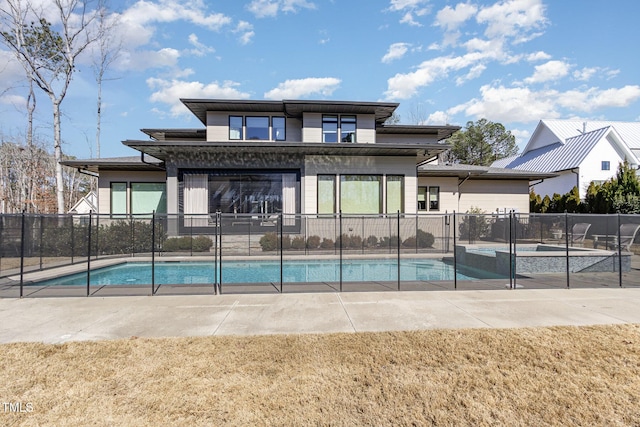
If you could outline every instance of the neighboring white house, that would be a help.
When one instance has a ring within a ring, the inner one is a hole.
[[[98,199],[97,194],[93,191],[91,191],[77,201],[74,205],[69,211],[69,213],[74,214],[88,214],[91,212],[96,213],[98,210]]]
[[[541,120],[523,151],[520,155],[498,160],[491,165],[495,167],[551,173],[557,173],[556,177],[543,179],[532,183],[533,190],[540,196],[567,193],[576,185],[582,199],[591,182],[601,183],[615,176],[619,164],[626,159],[632,167],[637,168],[639,163],[640,149],[640,123],[630,122],[595,121],[585,122],[574,120]]]

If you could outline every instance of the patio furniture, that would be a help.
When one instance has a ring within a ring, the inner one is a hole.
[[[608,250],[609,249],[613,249],[617,250],[619,248],[626,251],[630,251],[630,248],[634,241],[640,227],[640,224],[627,223],[621,225],[619,231],[620,240],[618,243],[618,235],[593,235],[594,239],[594,248],[597,248],[599,242],[604,242]]]
[[[573,225],[570,233],[570,237],[569,242],[571,246],[582,246],[586,237],[588,231],[591,226],[591,223],[577,223]]]

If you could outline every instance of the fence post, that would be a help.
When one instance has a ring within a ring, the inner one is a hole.
[[[89,214],[88,235],[87,238],[87,294],[87,298],[90,294],[90,288],[91,266],[91,240],[92,218],[92,211],[90,211]]]
[[[343,289],[343,258],[342,260],[343,255],[343,251],[342,230],[342,211],[340,210],[338,215],[339,223],[339,237],[335,240],[340,242],[339,245],[339,287],[341,293]]]
[[[69,216],[69,217],[71,220],[71,264],[75,263],[74,262],[74,252],[75,244],[74,227],[74,223],[73,216]]]
[[[620,229],[621,224],[620,213],[618,210],[617,217],[617,236],[618,264],[619,286],[622,287],[622,260],[621,255],[622,249],[621,251],[622,245],[620,244],[621,240]]]
[[[517,287],[517,235],[518,237],[517,229],[519,222],[518,214],[514,210],[513,216],[514,220],[513,225],[514,225],[513,234],[513,286],[515,290]]]
[[[456,212],[454,209],[453,214],[453,241],[454,263],[454,289],[457,289],[457,266],[456,243],[457,245],[456,238],[456,234],[457,236],[456,229],[457,225],[456,218]]]
[[[21,238],[20,261],[20,298],[24,297],[23,296],[23,286],[24,264],[24,255],[25,225],[25,212],[23,209],[21,217]]]
[[[400,235],[400,212],[401,211],[397,210],[397,239],[396,243],[397,247],[397,281],[398,291],[402,290],[401,289],[400,280],[401,268],[400,263],[401,265],[400,252],[400,240],[401,242]]]
[[[565,212],[565,242],[566,264],[566,276],[567,288],[570,288],[570,271],[569,248],[569,242],[568,213],[566,209]]]
[[[280,212],[279,219],[280,242],[280,292],[282,295],[283,289],[283,235],[283,212]]]
[[[44,216],[40,215],[40,223],[39,244],[39,269],[42,270],[43,260],[43,232],[44,234],[43,225],[43,217]]]
[[[155,293],[155,209],[152,213],[152,237],[151,260],[151,266],[152,270],[151,273],[152,297]]]
[[[510,282],[509,285],[510,289],[513,289],[513,266],[514,262],[513,257],[513,240],[512,236],[513,228],[513,213],[511,209],[509,212],[509,278]]]
[[[220,211],[216,211],[216,221],[217,229],[216,233],[219,240],[219,255],[218,253],[219,261],[219,281],[218,285],[219,293],[222,294],[223,274],[222,276],[223,268],[222,255],[223,251],[222,238],[222,215]]]

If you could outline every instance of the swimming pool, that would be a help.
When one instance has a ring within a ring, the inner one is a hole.
[[[228,261],[223,263],[221,271],[218,264],[218,281],[226,284],[241,283],[280,283],[280,263],[276,261],[251,261]],[[216,266],[213,262],[156,262],[154,276],[155,284],[213,284]],[[282,274],[284,283],[338,282],[340,278],[340,260],[306,260],[304,261],[284,261]],[[91,285],[150,285],[152,281],[152,264],[148,262],[128,262],[91,271]],[[343,260],[342,269],[342,280],[346,282],[397,281],[398,268],[396,259],[363,259],[359,260]],[[437,259],[401,259],[400,281],[433,281],[454,280],[453,266]],[[33,283],[39,286],[86,286],[87,282],[86,272],[71,275]],[[457,280],[463,280],[497,278],[496,274],[470,269],[458,270]]]

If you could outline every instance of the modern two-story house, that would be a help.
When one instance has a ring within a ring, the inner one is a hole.
[[[276,101],[183,99],[183,103],[204,125],[200,129],[141,129],[150,139],[122,141],[125,145],[138,151],[141,155],[134,157],[67,161],[63,164],[99,175],[99,212],[113,215],[126,214],[160,213],[198,215],[216,213],[245,214],[264,223],[264,219],[283,213],[285,225],[294,225],[294,214],[355,214],[440,213],[465,210],[474,205],[489,212],[511,208],[524,212],[528,211],[528,181],[550,175],[502,169],[471,167],[463,165],[437,165],[436,156],[450,146],[444,142],[459,126],[421,126],[384,124],[397,108],[397,103],[286,100]],[[206,226],[206,218],[201,218],[192,225]]]

